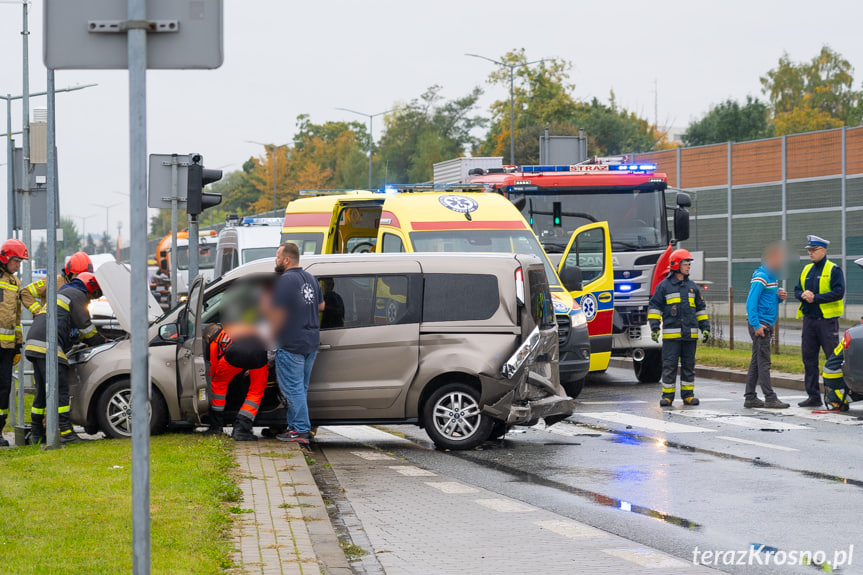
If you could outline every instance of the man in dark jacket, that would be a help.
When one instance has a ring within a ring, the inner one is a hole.
[[[99,345],[106,341],[91,322],[88,306],[90,300],[101,297],[101,291],[93,273],[85,272],[61,287],[57,293],[57,315],[58,406],[60,437],[61,443],[70,443],[82,441],[72,428],[69,412],[70,404],[67,355],[78,341],[83,342],[90,346]],[[47,316],[46,312],[35,316],[25,344],[25,355],[34,367],[34,376],[36,391],[31,411],[31,436],[34,444],[45,440],[44,421],[46,405],[46,394]]]
[[[685,405],[699,405],[699,401],[694,395],[694,374],[696,346],[700,333],[705,343],[710,337],[710,325],[705,303],[696,284],[688,278],[693,257],[686,249],[677,249],[670,256],[668,276],[658,285],[649,305],[648,316],[653,339],[658,342],[662,326],[662,352],[663,360],[662,383],[662,397],[659,405],[663,407],[671,406],[675,398],[678,363],[680,366],[681,396]]]

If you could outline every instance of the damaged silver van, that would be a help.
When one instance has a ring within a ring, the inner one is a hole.
[[[305,256],[301,264],[320,281],[327,306],[321,317],[321,347],[312,375],[308,398],[311,419],[315,425],[413,423],[423,426],[436,446],[447,449],[469,449],[490,438],[503,435],[510,425],[530,425],[542,417],[550,424],[571,415],[574,403],[559,384],[557,333],[553,305],[542,262],[536,256],[511,254],[390,254]],[[206,424],[209,392],[202,334],[206,324],[241,320],[276,279],[272,260],[259,260],[235,269],[207,286],[197,278],[185,303],[150,324],[151,432],[160,433],[170,424],[195,426]],[[92,432],[100,430],[110,437],[130,436],[130,341],[123,340],[77,353],[72,358],[72,421]],[[98,270],[97,276],[120,321],[128,330],[128,272],[122,265]],[[270,380],[254,425],[259,426],[285,425],[285,403],[275,383],[275,370],[271,363]],[[225,421],[231,421],[243,402],[249,378],[243,373],[229,387]]]

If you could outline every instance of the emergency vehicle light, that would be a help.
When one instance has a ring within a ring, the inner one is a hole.
[[[613,164],[608,166],[610,171],[619,171],[642,172],[651,172],[656,170],[657,166],[656,164]]]
[[[570,171],[570,166],[566,165],[536,165],[532,166],[522,166],[522,173],[557,172],[566,172]]]
[[[617,291],[622,292],[631,292],[633,289],[633,285],[631,284],[626,283],[622,283],[615,286]]]

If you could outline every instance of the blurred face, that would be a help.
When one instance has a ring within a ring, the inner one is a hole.
[[[7,270],[12,274],[15,274],[19,270],[22,260],[16,257],[12,257],[6,265]]]
[[[765,255],[764,262],[767,268],[774,271],[782,270],[786,259],[786,252],[784,248],[780,247],[775,247],[775,248],[768,250]]]
[[[814,262],[818,262],[822,260],[826,255],[826,248],[822,247],[817,247],[813,248],[807,248],[808,253],[811,261]]]
[[[685,260],[680,263],[680,273],[686,276],[688,276],[690,272],[691,266],[691,261]]]

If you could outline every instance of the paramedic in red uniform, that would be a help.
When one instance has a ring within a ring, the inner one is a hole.
[[[224,414],[226,397],[229,384],[238,375],[248,369],[250,384],[245,400],[233,424],[232,438],[237,441],[257,441],[252,429],[267,383],[268,373],[268,362],[266,346],[254,328],[246,325],[237,325],[224,328],[218,323],[207,326],[204,333],[204,341],[209,350],[211,384],[209,422],[209,429],[204,433],[211,434],[221,434],[224,423]]]

